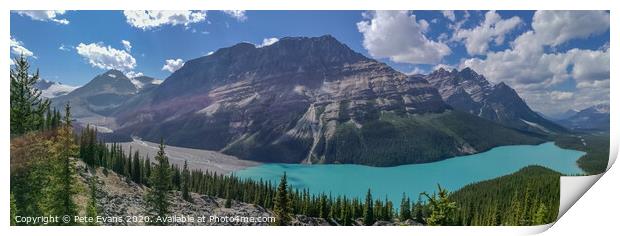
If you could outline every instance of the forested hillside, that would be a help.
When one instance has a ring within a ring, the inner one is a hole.
[[[540,166],[530,166],[512,174],[494,179],[473,184],[464,187],[451,195],[450,199],[456,202],[457,210],[455,216],[458,225],[533,225],[546,224],[554,221],[557,217],[559,205],[560,191],[559,173]]]

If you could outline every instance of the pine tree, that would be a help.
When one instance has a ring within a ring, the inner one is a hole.
[[[75,165],[72,159],[77,157],[78,148],[74,140],[72,129],[70,107],[68,102],[65,107],[65,115],[64,122],[57,135],[51,144],[52,162],[52,169],[50,185],[48,188],[47,206],[50,214],[55,215],[62,216],[66,215],[73,216],[77,215],[77,208],[73,200],[73,198],[77,192],[74,186],[76,176],[75,169]],[[67,224],[75,224],[72,220]]]
[[[407,197],[404,192],[403,194],[400,206],[399,220],[402,222],[406,221],[407,219],[411,219],[410,205],[410,201],[408,197]]]
[[[142,163],[139,157],[139,151],[136,151],[134,154],[132,164],[132,179],[135,183],[140,184],[142,184]]]
[[[547,212],[547,210],[545,204],[541,202],[538,207],[538,208],[535,213],[533,218],[532,225],[537,225],[546,224]]]
[[[86,225],[93,226],[98,225],[97,220],[96,222],[97,216],[97,211],[98,213],[96,200],[97,198],[96,194],[97,192],[97,188],[96,184],[97,182],[97,178],[98,177],[94,176],[89,179],[89,188],[90,194],[86,209],[87,217],[90,219],[94,219],[94,221],[89,221]]]
[[[144,182],[144,185],[149,186],[150,186],[150,182],[152,166],[148,153],[146,159],[145,157],[144,166],[144,174],[143,178]]]
[[[325,219],[329,218],[328,217],[327,201],[327,197],[325,194],[321,194],[320,198],[319,199],[319,217]]]
[[[226,190],[226,195],[225,208],[231,208],[232,203],[231,196],[232,198],[231,193],[230,187],[227,187]]]
[[[182,198],[187,201],[192,201],[189,194],[190,174],[188,167],[187,160],[185,160],[183,168],[182,177],[182,189],[181,187],[182,194]]]
[[[425,223],[424,218],[424,209],[423,211],[424,206],[423,206],[421,198],[419,196],[417,201],[412,208],[413,209],[412,213],[412,217],[413,215],[415,221],[421,223]]]
[[[30,131],[39,130],[44,129],[45,113],[49,106],[49,100],[41,98],[41,91],[34,86],[39,78],[39,72],[29,75],[29,64],[23,55],[14,59],[15,67],[10,69],[10,131],[11,135],[20,135]]]
[[[345,226],[351,225],[351,217],[350,206],[349,206],[347,198],[345,197],[343,200],[343,205],[341,208],[341,223],[344,227]]]
[[[429,196],[426,192],[420,193],[428,199],[430,206],[431,210],[431,214],[426,220],[427,224],[432,226],[437,225],[443,226],[454,225],[453,220],[456,209],[456,203],[449,200],[448,197],[448,192],[446,189],[442,189],[440,185],[438,185],[438,195]]]
[[[290,224],[290,209],[289,202],[290,200],[287,191],[287,184],[286,171],[281,179],[276,192],[275,198],[273,203],[274,205],[273,209],[274,213],[276,219],[274,223],[276,225],[282,226]]]
[[[151,188],[147,195],[147,202],[151,211],[154,213],[155,217],[161,220],[154,220],[150,223],[157,225],[162,225],[166,224],[163,220],[169,212],[170,200],[169,192],[171,189],[172,183],[170,166],[165,151],[164,142],[161,138],[159,149],[155,158],[156,162],[152,170],[150,181]]]
[[[17,209],[15,200],[12,190],[10,193],[10,225],[12,226],[16,225],[16,213]]]
[[[363,223],[368,226],[371,225],[373,225],[375,221],[375,219],[373,211],[373,202],[371,192],[369,188],[366,195],[366,197],[364,207],[364,218]]]

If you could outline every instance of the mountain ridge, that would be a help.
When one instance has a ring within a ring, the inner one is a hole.
[[[172,145],[221,151],[245,159],[264,162],[307,163],[351,163],[384,166],[435,161],[458,155],[479,152],[498,145],[539,143],[543,140],[529,133],[517,131],[452,109],[442,99],[438,91],[423,78],[409,77],[385,64],[361,55],[331,36],[315,37],[288,37],[266,47],[257,47],[245,42],[221,49],[210,55],[188,61],[156,88],[132,98],[114,114],[119,126],[118,132],[152,141],[163,137]],[[494,140],[485,140],[479,137],[488,137],[481,127],[487,127],[486,133],[498,135]],[[468,122],[469,128],[459,124],[458,120]]]
[[[515,90],[503,82],[493,85],[482,75],[468,67],[459,71],[454,69],[450,71],[441,68],[425,76],[417,76],[423,78],[439,90],[444,100],[454,108],[511,127],[527,131],[548,134],[567,132],[564,128],[548,120],[531,109]]]
[[[564,119],[558,120],[558,122],[568,128],[576,130],[588,130],[609,131],[610,125],[610,108],[609,104],[606,103],[602,104],[597,104],[581,110],[571,116]]]

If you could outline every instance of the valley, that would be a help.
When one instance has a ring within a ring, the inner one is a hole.
[[[239,159],[233,156],[223,154],[218,152],[205,150],[179,147],[167,145],[166,150],[171,165],[182,166],[186,160],[189,168],[220,174],[229,174],[236,171],[250,167],[256,166],[261,163]],[[132,142],[121,142],[116,144],[121,146],[127,155],[132,154],[137,151],[143,156],[151,158],[155,157],[159,148],[159,144],[141,140],[134,137]]]

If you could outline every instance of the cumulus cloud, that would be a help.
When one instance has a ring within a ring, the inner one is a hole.
[[[260,45],[257,45],[258,49],[259,48],[271,45],[279,41],[279,39],[277,38],[265,38]]]
[[[65,10],[29,10],[27,11],[15,11],[16,13],[20,15],[29,17],[34,20],[41,21],[48,21],[55,22],[60,24],[64,24],[65,25],[70,23],[67,19],[60,19],[61,15],[65,14]]]
[[[442,64],[438,64],[434,66],[433,69],[434,70],[442,69],[450,71],[456,68],[456,66],[452,65]]]
[[[115,69],[126,72],[130,71],[136,67],[136,61],[134,57],[126,51],[113,48],[110,46],[103,45],[102,43],[92,43],[88,44],[80,43],[76,48],[77,53],[86,59],[91,66],[96,67],[102,69]]]
[[[141,72],[129,71],[125,73],[128,78],[132,78],[139,77],[145,75]]]
[[[181,59],[167,59],[161,70],[165,70],[171,72],[171,73],[174,72],[179,69],[184,65],[184,61]]]
[[[456,17],[454,11],[449,10],[446,10],[442,11],[443,16],[445,17],[451,21],[455,21],[456,19]]]
[[[410,75],[425,74],[428,72],[423,69],[418,67],[414,67],[410,72],[404,74]]]
[[[19,41],[11,36],[10,39],[10,50],[11,54],[16,55],[14,56],[19,56],[23,55],[25,57],[34,57],[34,53],[25,47],[24,48],[23,42]]]
[[[357,23],[358,31],[363,34],[363,45],[374,58],[388,58],[395,62],[418,64],[432,64],[439,63],[443,57],[451,54],[451,49],[444,43],[431,40],[424,34],[428,28],[428,22],[424,21],[418,21],[414,15],[407,11],[377,11],[369,14],[365,14],[366,19]]]
[[[497,45],[503,44],[505,37],[505,35],[517,27],[522,22],[520,18],[516,16],[508,19],[502,19],[500,15],[494,11],[488,11],[485,15],[485,20],[481,24],[474,28],[470,29],[460,29],[456,30],[453,39],[456,40],[464,40],[467,52],[471,55],[481,55],[487,52],[489,47],[489,43],[492,41]]]
[[[548,45],[555,46],[559,45],[569,40],[577,38],[586,38],[591,35],[601,33],[606,31],[609,29],[610,21],[609,13],[605,11],[538,11],[534,16],[532,24],[532,27],[537,34],[538,39]],[[565,23],[570,21],[570,24]]]
[[[139,11],[123,11],[126,18],[126,22],[133,27],[144,30],[148,30],[160,27],[164,25],[182,25],[187,27],[191,24],[205,21],[207,16],[206,11],[164,11],[144,10]]]
[[[522,34],[513,41],[510,48],[503,51],[493,52],[488,52],[484,58],[472,58],[462,61],[460,67],[470,67],[483,74],[494,83],[505,82],[517,90],[522,96],[533,108],[553,113],[562,112],[571,108],[579,109],[609,100],[610,55],[607,49],[592,50],[575,48],[564,52],[548,52],[556,50],[545,50],[546,47],[553,47],[571,40],[586,37],[604,32],[609,29],[609,13],[602,11],[569,11],[563,12],[539,11],[534,14],[532,22],[533,29]],[[576,84],[571,88],[572,96],[558,90],[557,87],[566,87],[569,84]],[[580,25],[584,27],[574,32],[574,25]],[[553,32],[554,37],[550,36],[549,32]]]
[[[125,51],[130,52],[131,52],[132,47],[131,42],[130,42],[126,40],[121,40],[121,42],[125,50]]]
[[[245,10],[223,10],[224,13],[234,18],[238,21],[244,21],[248,18],[247,17],[245,14]]]
[[[558,91],[552,91],[550,94],[553,100],[565,100],[573,98],[573,94],[574,95],[572,92]]]

